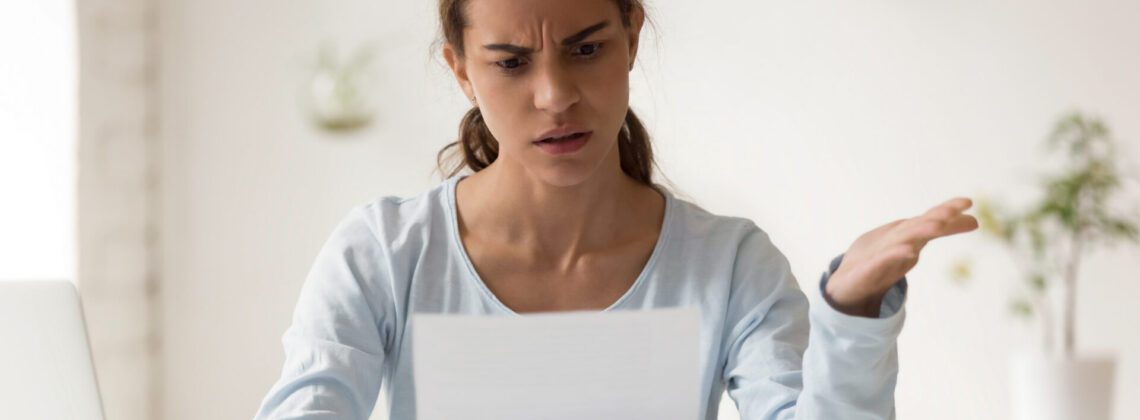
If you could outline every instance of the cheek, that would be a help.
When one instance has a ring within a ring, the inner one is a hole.
[[[596,66],[585,79],[583,90],[590,99],[589,101],[605,118],[618,121],[616,125],[619,129],[624,119],[629,106],[629,75],[626,60],[616,54],[612,54],[607,61]]]
[[[625,94],[625,92],[619,92],[618,88],[627,88],[619,90],[624,91],[628,89],[629,77],[627,60],[625,58],[626,51],[608,51],[605,56],[599,58],[594,62],[588,65],[583,79],[587,86],[598,88],[604,88],[612,90],[615,95],[619,93]]]
[[[489,72],[473,82],[479,87],[479,97],[478,101],[484,121],[490,131],[500,142],[500,147],[509,147],[513,144],[521,142],[531,134],[523,131],[528,127],[525,117],[527,110],[527,92],[524,85],[509,80],[492,72]]]

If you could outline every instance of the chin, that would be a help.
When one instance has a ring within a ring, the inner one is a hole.
[[[552,162],[548,160],[530,167],[531,173],[548,185],[556,187],[572,187],[584,184],[599,176],[605,176],[609,165],[619,165],[618,173],[620,173],[620,165],[617,154],[618,152],[616,142],[606,144],[599,143],[588,145],[582,150],[583,154],[570,159],[556,159]],[[608,154],[613,152],[614,156]]]

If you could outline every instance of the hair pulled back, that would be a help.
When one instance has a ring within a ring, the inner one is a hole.
[[[489,130],[478,107],[474,107],[468,111],[459,124],[459,138],[441,149],[437,155],[437,163],[442,173],[449,177],[456,175],[465,168],[477,172],[487,167],[498,157],[499,144]],[[648,131],[630,108],[626,114],[624,123],[618,135],[618,144],[622,171],[632,178],[646,185],[652,186],[654,159]],[[455,51],[459,60],[465,57],[463,30],[468,24],[463,10],[467,0],[439,0],[439,12],[443,41],[449,43]],[[623,27],[631,27],[631,15],[636,10],[645,11],[641,0],[613,0],[619,10]]]

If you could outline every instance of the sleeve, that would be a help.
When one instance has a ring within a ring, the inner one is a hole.
[[[724,375],[728,394],[735,402],[742,420],[766,420],[895,419],[894,392],[898,369],[896,341],[905,317],[906,278],[901,279],[886,296],[878,319],[851,316],[838,312],[823,300],[822,291],[828,277],[840,265],[843,255],[834,258],[829,270],[824,273],[811,305],[792,274],[787,259],[771,242],[766,233],[756,228],[741,242],[734,268],[732,289],[727,318],[732,325],[727,341]]]
[[[386,287],[389,270],[384,268],[383,249],[358,207],[339,224],[320,251],[302,287],[291,323],[282,338],[286,359],[280,377],[264,398],[254,419],[367,419],[373,410],[381,384],[381,371],[389,348],[386,344],[391,332],[384,322],[391,309],[390,288]]]

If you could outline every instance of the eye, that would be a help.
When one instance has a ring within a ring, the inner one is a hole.
[[[595,43],[583,44],[576,47],[575,52],[577,55],[585,57],[591,57],[597,54],[598,50],[600,50],[603,43],[597,42]]]
[[[510,70],[518,67],[521,63],[518,58],[511,58],[513,59],[499,61],[495,63],[495,64],[504,69]]]

